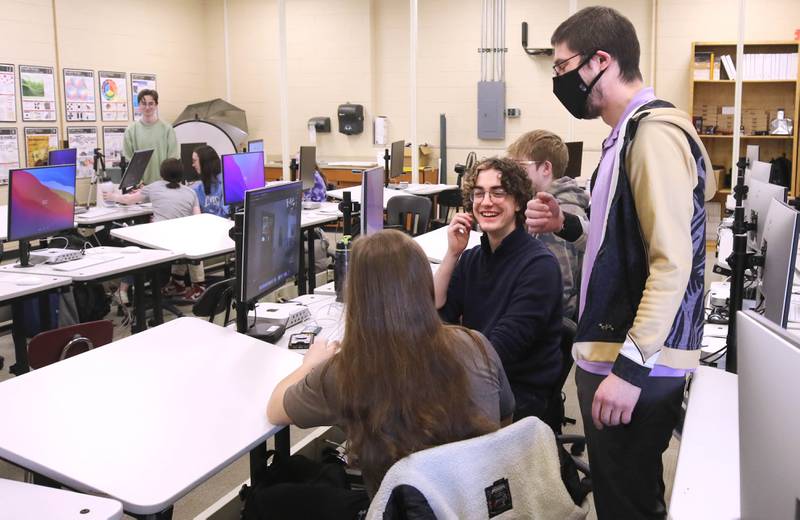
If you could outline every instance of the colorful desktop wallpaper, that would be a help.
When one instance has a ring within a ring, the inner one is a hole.
[[[10,170],[8,240],[15,240],[46,235],[74,227],[75,179],[75,164],[53,167]]]
[[[242,204],[244,199],[244,191],[265,186],[263,152],[253,152],[230,155],[223,155],[222,160],[222,166],[225,205]]]

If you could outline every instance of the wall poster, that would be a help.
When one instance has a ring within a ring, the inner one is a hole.
[[[4,184],[8,182],[9,169],[15,169],[20,167],[19,154],[19,148],[17,128],[0,128],[0,183]]]
[[[16,122],[16,80],[14,68],[13,64],[0,64],[0,122]]]
[[[94,72],[90,70],[72,69],[63,69],[66,122],[93,122],[97,120],[95,98],[95,85]]]
[[[98,71],[99,92],[102,121],[128,121],[128,97],[126,73],[122,72],[118,72]]]
[[[58,132],[56,127],[37,128],[27,127],[24,130],[25,135],[26,153],[26,167],[42,166],[47,165],[48,157],[48,152],[59,148]]]
[[[77,149],[77,177],[91,177],[94,170],[94,149],[98,147],[97,127],[67,127],[67,133],[68,147]]]
[[[56,121],[55,77],[54,76],[53,67],[19,65],[20,87],[22,102],[22,121]]]
[[[103,151],[105,158],[106,168],[119,167],[123,149],[124,134],[126,127],[103,127]]]

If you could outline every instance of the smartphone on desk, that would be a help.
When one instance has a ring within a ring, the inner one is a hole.
[[[311,333],[303,332],[295,333],[290,336],[288,347],[290,349],[308,349],[314,343],[315,334]]]

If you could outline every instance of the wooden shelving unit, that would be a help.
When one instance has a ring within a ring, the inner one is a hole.
[[[792,119],[794,126],[793,136],[757,135],[740,135],[739,156],[745,156],[747,144],[757,144],[760,148],[760,160],[767,161],[785,155],[792,163],[791,173],[790,196],[800,195],[800,179],[797,174],[798,168],[798,109],[800,105],[800,90],[798,86],[798,64],[794,63],[795,79],[742,80],[742,103],[735,110],[757,109],[772,112],[779,108],[785,109],[785,116]],[[731,56],[738,75],[743,70],[736,62],[736,42],[730,41],[714,42],[694,42],[692,46],[690,84],[691,113],[696,114],[700,105],[734,106],[735,81],[728,79],[695,79],[695,55],[699,52],[714,53],[715,57],[724,54]],[[733,166],[733,135],[700,135],[704,143],[714,166],[723,167],[727,173]],[[744,43],[744,54],[786,54],[799,53],[800,41],[759,41]],[[721,181],[719,194],[730,193],[730,185]]]

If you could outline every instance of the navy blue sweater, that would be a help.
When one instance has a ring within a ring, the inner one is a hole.
[[[458,323],[481,332],[489,339],[501,359],[517,403],[515,419],[530,415],[541,416],[560,374],[562,363],[560,348],[562,316],[562,286],[560,269],[555,258],[545,245],[525,232],[521,226],[505,238],[493,254],[485,233],[480,245],[464,252],[455,267],[448,289],[446,304],[439,310],[443,321]]]

